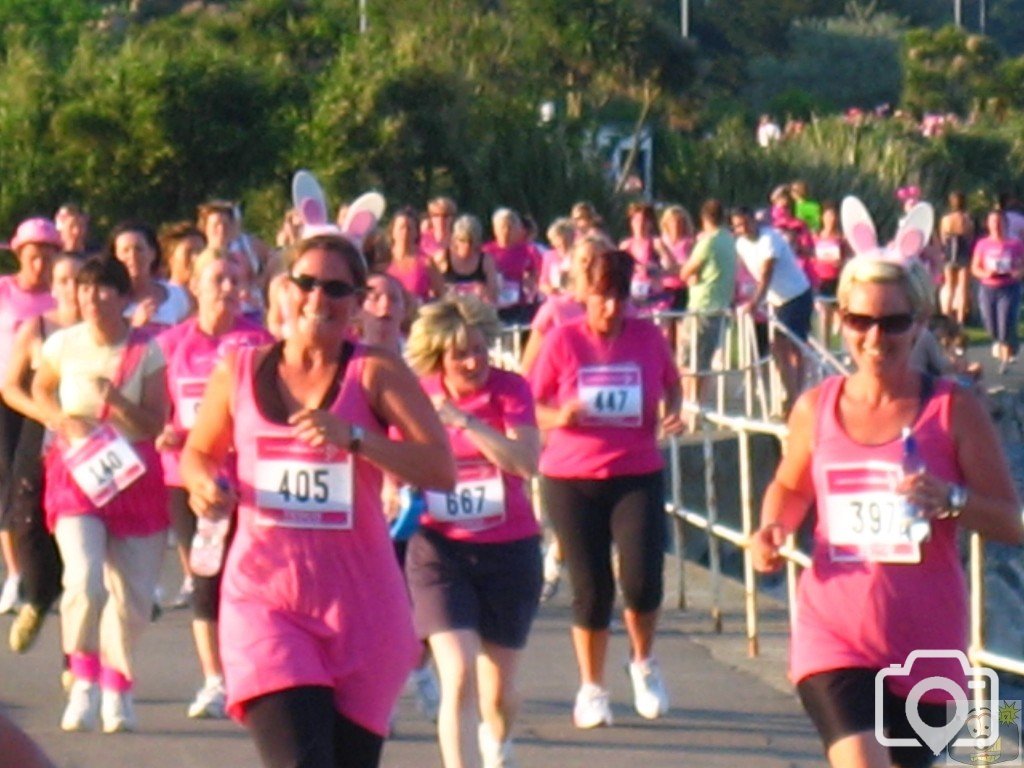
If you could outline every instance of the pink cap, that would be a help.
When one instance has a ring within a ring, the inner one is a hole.
[[[10,249],[16,252],[24,245],[31,243],[52,245],[58,248],[62,247],[62,241],[54,223],[48,218],[39,217],[25,220],[18,227],[15,234],[10,243]]]

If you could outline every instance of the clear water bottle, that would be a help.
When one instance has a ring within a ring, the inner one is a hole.
[[[902,456],[901,469],[903,478],[921,473],[925,470],[925,464],[919,453],[916,440],[910,428],[905,426],[902,431]],[[904,528],[908,531],[911,540],[918,543],[926,540],[930,536],[931,530],[930,521],[920,516],[920,509],[908,498],[904,500],[903,519]]]
[[[193,574],[202,577],[211,577],[219,573],[222,566],[226,542],[230,521],[228,517],[215,519],[201,518],[197,520],[196,532],[192,540],[190,552],[189,566]]]
[[[227,536],[230,526],[230,515],[216,518],[198,517],[196,531],[191,543],[189,565],[192,574],[203,577],[211,577],[220,572],[223,562]],[[217,484],[223,491],[228,491],[230,487],[226,478],[217,478]]]

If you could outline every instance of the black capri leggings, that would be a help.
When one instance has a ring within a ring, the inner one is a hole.
[[[335,711],[331,688],[316,686],[303,686],[287,689],[255,698],[245,705],[245,724],[253,736],[263,764],[266,768],[375,768],[379,765],[383,743],[383,737],[366,729]]]
[[[196,530],[196,518],[188,504],[188,493],[183,487],[169,486],[168,493],[170,516],[175,534],[187,555]],[[192,601],[194,618],[203,621],[217,622],[219,615],[219,594],[222,571],[211,577],[204,577],[193,574],[194,591]],[[225,544],[225,561],[235,530],[235,523],[233,518]]]
[[[615,544],[619,559],[619,576],[626,608],[646,614],[659,608],[663,597],[663,564],[666,539],[666,524],[664,510],[664,484],[662,472],[598,479],[542,478],[542,493],[544,506],[558,536],[573,588],[573,622],[577,626],[593,630],[603,630],[609,626],[615,597],[615,587],[611,561],[611,544]]]

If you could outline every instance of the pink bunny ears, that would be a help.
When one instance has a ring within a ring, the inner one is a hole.
[[[340,226],[330,221],[325,196],[320,185],[311,172],[299,169],[294,175],[292,185],[293,206],[300,216],[302,221],[301,238],[305,239],[320,235],[332,235],[346,238],[361,251],[363,241],[374,228],[382,216],[386,207],[386,202],[383,196],[376,192],[366,192],[348,206],[346,214]]]
[[[934,224],[934,210],[928,202],[920,202],[913,206],[902,221],[893,241],[884,248],[879,246],[873,220],[861,201],[857,197],[849,196],[843,199],[841,207],[841,219],[844,233],[857,258],[874,259],[894,262],[905,266],[923,250],[931,237]]]
[[[921,200],[921,192],[919,187],[915,185],[909,185],[899,188],[896,192],[896,198],[901,202],[905,203],[910,200]]]

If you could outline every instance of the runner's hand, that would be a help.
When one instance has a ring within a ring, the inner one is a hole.
[[[299,440],[313,447],[320,447],[328,443],[346,449],[351,441],[351,426],[327,411],[316,409],[304,409],[289,417],[289,424],[293,427],[292,435],[295,439]]]
[[[784,560],[779,551],[785,542],[787,534],[782,526],[777,523],[772,523],[762,527],[749,538],[748,545],[752,551],[754,568],[759,572],[768,573],[778,571],[782,566]]]
[[[197,516],[212,519],[221,519],[230,515],[238,502],[237,494],[231,484],[221,479],[210,476],[205,478],[189,487],[189,506]]]

